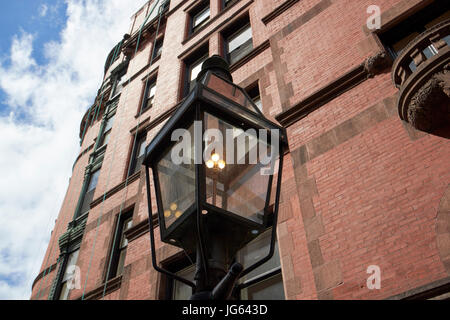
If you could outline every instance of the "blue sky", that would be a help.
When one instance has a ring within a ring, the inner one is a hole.
[[[13,1],[2,1],[0,13],[0,59],[4,60],[5,66],[10,63],[7,58],[13,37],[22,32],[30,33],[35,35],[35,40],[36,48],[33,56],[38,64],[44,64],[47,60],[44,54],[43,45],[50,41],[57,41],[60,36],[60,32],[67,19],[66,12],[67,4],[61,0],[15,0]],[[6,113],[9,107],[4,103],[5,93],[0,89],[0,113]]]
[[[148,1],[142,0],[1,0],[0,11],[0,216],[0,299],[30,299],[32,281],[38,274],[70,179],[73,162],[80,151],[78,134],[80,121],[85,111],[91,104],[102,81],[104,64],[107,54],[129,29],[131,15]],[[49,253],[49,265],[56,261],[58,252],[52,249]],[[74,215],[68,211],[67,216]]]

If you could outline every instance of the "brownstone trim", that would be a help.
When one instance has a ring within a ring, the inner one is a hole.
[[[122,281],[122,275],[119,276],[114,278],[108,281],[106,284],[105,296],[115,291],[120,289]],[[85,295],[83,300],[98,300],[98,299],[103,297],[103,293],[105,285],[104,282],[103,284],[94,289],[90,291]],[[73,300],[81,300],[83,296],[81,296]]]
[[[32,285],[32,289],[33,289],[36,283],[42,278],[43,278],[45,272],[45,276],[47,276],[53,271],[54,271],[57,265],[57,263],[55,263],[49,267],[45,268],[34,280]]]
[[[400,294],[392,296],[385,300],[424,300],[433,298],[446,293],[450,293],[450,276],[430,283],[426,285],[418,287]]]
[[[352,118],[348,119],[317,137],[313,138],[291,152],[295,166],[302,166],[309,161],[323,154],[363,132],[369,128],[393,116],[392,107],[392,101],[396,95],[386,98],[382,101],[364,110]]]
[[[177,58],[183,60],[190,54],[202,46],[207,42],[209,41],[209,37],[214,33],[218,31],[221,31],[226,25],[231,24],[236,20],[241,18],[241,16],[238,17],[231,20],[225,20],[219,24],[214,28],[197,41],[180,54]],[[248,2],[240,8],[239,9],[235,14],[235,16],[240,14],[240,13],[248,8],[254,1],[255,0],[251,0]],[[217,17],[225,12],[224,10],[222,13],[217,16],[215,17]],[[246,14],[248,13],[243,13]]]
[[[129,132],[133,135],[136,135],[138,133],[144,132],[146,131],[145,128],[148,123],[150,123],[150,117],[148,117],[141,121],[140,122],[140,123],[131,129],[130,130]]]
[[[114,187],[93,201],[91,202],[90,207],[91,209],[95,207],[99,204],[103,202],[103,200],[105,200],[109,198],[118,192],[125,188],[126,185],[131,183],[139,179],[140,173],[140,171],[138,171],[127,179],[126,179],[119,184]]]
[[[277,7],[271,12],[265,16],[261,19],[264,24],[266,25],[280,15],[291,7],[296,3],[300,1],[298,0],[288,0],[286,1]]]
[[[125,235],[129,243],[137,239],[148,232],[149,232],[149,221],[148,219],[144,219],[144,220],[133,226],[125,232]],[[159,224],[158,218],[157,214],[154,214],[152,218],[153,220],[153,224],[155,228],[160,225]]]
[[[270,47],[270,42],[268,39],[262,43],[258,46],[254,48],[246,55],[236,62],[230,66],[230,72],[234,72],[235,71],[261,53]]]
[[[336,80],[331,82],[308,97],[287,110],[282,112],[275,117],[284,127],[288,127],[322,106],[354,87],[363,82],[369,77],[363,63],[343,75]]]

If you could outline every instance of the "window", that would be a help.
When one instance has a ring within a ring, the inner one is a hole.
[[[125,82],[125,72],[122,73],[117,75],[114,84],[114,86],[111,97],[114,97],[120,93],[122,92],[123,86]]]
[[[76,280],[72,278],[76,275],[75,267],[78,257],[79,252],[79,248],[78,250],[74,251],[68,255],[67,260],[64,271],[63,277],[61,281],[60,286],[59,300],[67,300],[69,295],[70,291],[73,288],[68,284],[74,280]]]
[[[172,297],[171,295],[172,300],[188,300],[191,298],[192,294],[192,288],[189,286],[179,281],[175,280],[173,282]],[[196,269],[195,265],[191,265],[180,271],[176,272],[176,274],[191,281],[194,281],[194,278]]]
[[[240,283],[244,283],[259,279],[259,281],[241,290],[239,299],[244,300],[285,300],[283,282],[281,272],[280,258],[279,253],[278,246],[276,243],[274,254],[271,259],[261,266],[251,272],[240,279]],[[237,256],[237,260],[245,266],[249,266],[258,261],[269,252],[271,233],[271,229],[262,234],[242,249]]]
[[[125,260],[128,241],[126,238],[125,233],[132,225],[132,211],[130,211],[121,215],[118,223],[118,227],[116,239],[115,243],[113,244],[111,258],[111,265],[107,279],[109,280],[122,274]],[[112,231],[115,232],[115,229]]]
[[[145,148],[146,136],[147,135],[143,134],[136,139],[136,141],[132,155],[132,160],[130,164],[129,175],[132,175],[137,172],[140,171],[141,167],[145,154]]]
[[[210,17],[210,9],[209,5],[202,4],[202,5],[193,10],[190,14],[191,18],[191,27],[190,34],[194,33],[204,25],[206,24]]]
[[[95,170],[97,171],[92,172],[89,179],[89,183],[83,198],[83,203],[81,207],[80,213],[83,214],[89,211],[90,207],[90,203],[92,202],[94,194],[98,180],[100,172],[100,169]]]
[[[278,246],[276,243],[274,254],[270,260],[258,268],[241,278],[240,283],[245,282],[249,282],[258,279],[259,281],[241,290],[240,295],[237,299],[244,300],[283,300],[285,299]],[[247,267],[264,257],[269,252],[271,231],[269,230],[243,248],[237,255],[237,260]],[[186,300],[190,299],[192,292],[191,287],[176,280],[169,282],[167,288],[169,292],[166,296],[168,299],[179,300]],[[185,260],[176,263],[179,271],[173,270],[174,268],[169,268],[178,275],[189,280],[194,281],[195,272],[196,270],[195,265],[190,264]]]
[[[229,63],[232,64],[236,62],[249,53],[253,48],[252,36],[252,32],[251,27],[247,18],[244,22],[248,22],[242,26],[242,21],[239,25],[229,29],[229,33],[225,32],[223,36],[224,36],[225,49],[226,57]],[[237,32],[231,33],[230,31],[238,30]]]
[[[261,112],[263,111],[262,108],[262,103],[260,95],[258,83],[255,84],[255,85],[250,88],[252,89],[247,90],[247,92],[249,96],[256,105]]]
[[[203,63],[208,57],[208,48],[204,48],[193,56],[185,62],[186,66],[186,78],[184,90],[184,96],[186,96],[194,87],[196,83],[196,79],[202,68]]]
[[[144,93],[144,97],[142,107],[141,113],[142,112],[148,109],[153,105],[154,97],[156,89],[156,79],[152,79],[154,80],[148,80],[146,84],[145,92]]]
[[[435,2],[409,17],[402,22],[385,32],[380,34],[380,38],[390,54],[395,58],[400,55],[404,48],[419,35],[439,23],[450,18],[450,10],[444,11],[440,2],[435,0]],[[423,54],[428,58],[437,54],[437,51],[433,44],[423,50]],[[411,72],[416,69],[416,66],[413,61],[410,65]],[[443,38],[450,46],[450,36],[448,36]]]
[[[101,138],[101,141],[100,146],[103,146],[108,144],[113,123],[114,123],[114,116],[116,115],[113,115],[106,119],[106,121],[103,130],[103,134]]]
[[[161,53],[162,53],[163,41],[164,41],[162,37],[155,42],[155,47],[153,51],[153,54],[152,59],[155,60],[160,57]]]

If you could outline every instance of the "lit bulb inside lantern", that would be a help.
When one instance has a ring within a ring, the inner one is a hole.
[[[210,169],[214,167],[214,162],[212,160],[208,160],[206,163],[207,168],[211,168]]]
[[[224,169],[226,165],[225,161],[224,160],[220,160],[218,163],[219,170],[220,169]]]
[[[170,209],[173,211],[175,211],[177,208],[177,204],[175,203],[173,203],[170,205]]]
[[[171,211],[169,210],[165,210],[164,212],[164,216],[167,218],[171,216]]]
[[[216,162],[219,161],[220,157],[219,154],[215,153],[214,153],[211,158],[212,160],[212,161]]]
[[[178,218],[182,215],[182,212],[178,210],[177,212],[176,210],[175,217]]]

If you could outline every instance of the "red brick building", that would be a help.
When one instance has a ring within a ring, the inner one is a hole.
[[[228,59],[235,83],[246,89],[265,115],[288,129],[289,152],[285,158],[277,236],[278,250],[272,260],[245,278],[268,274],[266,278],[242,291],[240,299],[384,299],[448,297],[450,285],[450,102],[450,13],[447,1],[409,0],[188,0],[159,1],[161,17],[151,1],[136,13],[126,34],[107,57],[103,84],[92,107],[87,111],[80,124],[81,149],[73,167],[73,174],[39,274],[34,282],[31,299],[178,299],[190,296],[187,287],[156,272],[151,266],[148,217],[144,172],[141,168],[143,149],[183,100],[205,57],[218,54]],[[160,265],[185,276],[193,276],[189,259],[175,248],[158,242],[156,253]],[[265,245],[263,238],[251,244],[239,254],[246,261],[256,259]],[[369,286],[378,271],[380,288]],[[381,11],[380,25],[372,27],[377,21],[375,3]],[[67,275],[74,272],[77,277],[73,282]]]

